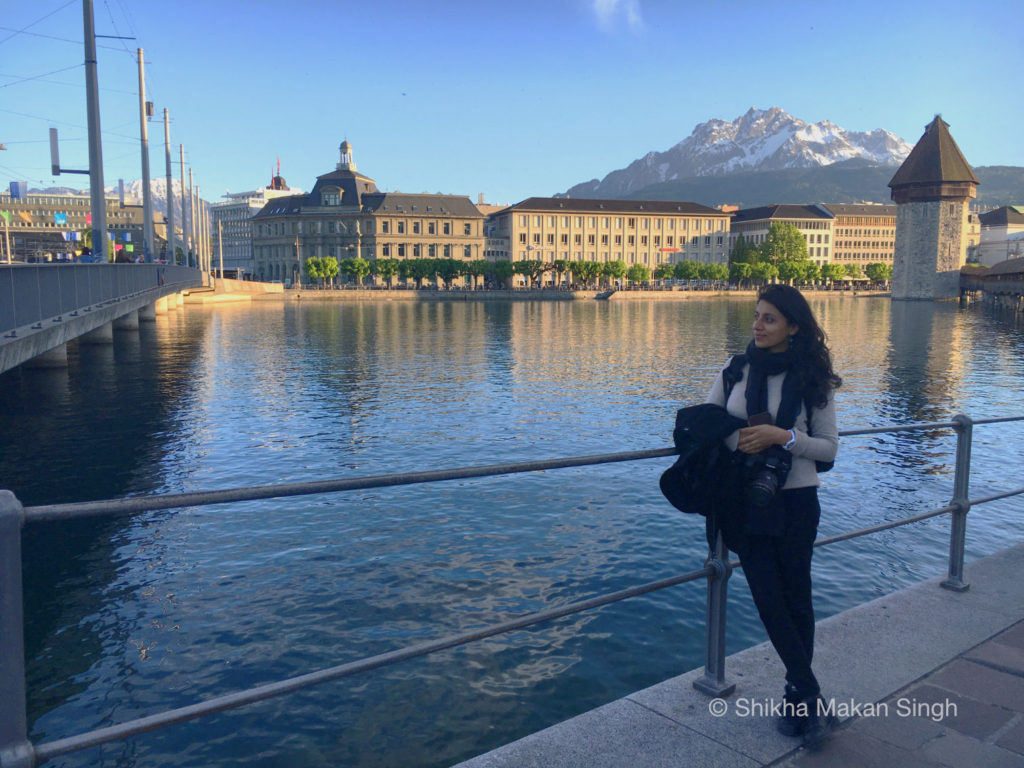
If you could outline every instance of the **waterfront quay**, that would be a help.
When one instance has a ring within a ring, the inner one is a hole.
[[[696,669],[462,763],[457,768],[677,768],[755,768],[769,766],[859,768],[978,766],[1024,766],[1024,579],[1024,543],[966,565],[967,592],[950,592],[935,578],[824,619],[817,623],[815,665],[828,709],[841,720],[831,739],[816,752],[804,751],[797,740],[775,733],[773,709],[781,703],[783,667],[768,642],[728,656],[725,676],[736,683],[735,693],[717,700],[693,688],[705,670]]]

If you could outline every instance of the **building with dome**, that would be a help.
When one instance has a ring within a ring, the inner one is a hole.
[[[483,215],[467,196],[380,192],[373,179],[357,171],[350,143],[346,140],[339,147],[340,159],[334,170],[319,176],[309,194],[288,195],[268,202],[254,217],[253,239],[256,279],[289,283],[301,278],[303,262],[310,257],[343,259],[360,257],[370,261],[380,258],[412,259],[419,258],[451,258],[470,261],[484,258]]]

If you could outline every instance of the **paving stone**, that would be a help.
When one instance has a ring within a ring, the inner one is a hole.
[[[862,717],[853,722],[848,728],[851,733],[863,734],[902,749],[917,749],[943,733],[943,725],[924,718],[901,717],[891,714],[887,717]]]
[[[954,768],[963,768],[967,766],[976,766],[988,768],[1024,768],[1024,755],[1020,755],[994,745],[986,744],[976,739],[950,731],[945,735],[930,742],[922,748],[921,753],[924,757]]]
[[[891,698],[891,711],[895,713],[911,711],[921,712],[917,717],[897,717],[891,718],[900,721],[897,727],[911,726],[914,721],[930,723],[935,726],[936,735],[945,727],[975,738],[984,739],[997,731],[1017,715],[1013,712],[1001,707],[948,691],[928,683],[930,677],[924,684],[916,686]],[[937,721],[930,713],[941,716]],[[897,700],[904,700],[902,708]],[[919,710],[916,705],[923,705]],[[936,704],[934,709],[928,709]]]
[[[983,702],[988,702],[1018,712],[1024,712],[1024,678],[1005,673],[962,659],[956,659],[928,678],[928,682]]]
[[[1024,755],[1024,720],[1021,720],[1012,728],[1005,733],[1001,735],[996,744],[1001,747],[1019,754]]]
[[[1001,644],[1024,649],[1024,622],[1020,622],[1015,625],[1005,630],[992,639]]]
[[[1024,647],[1015,647],[1011,645],[1006,645],[996,639],[985,643],[969,652],[964,654],[964,658],[1016,675],[1024,676]]]
[[[832,738],[816,751],[801,750],[787,765],[793,768],[942,768],[943,764],[930,759],[917,752],[900,748],[886,742],[875,739],[867,735],[844,729],[834,734]]]

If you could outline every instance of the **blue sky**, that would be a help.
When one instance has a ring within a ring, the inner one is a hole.
[[[827,119],[849,130],[889,129],[914,144],[934,114],[941,113],[971,165],[1024,165],[1024,103],[1019,97],[1021,7],[1019,0],[981,2],[828,2],[617,0],[565,0],[492,2],[376,0],[358,3],[340,1],[186,0],[170,3],[95,0],[96,33],[136,38],[98,40],[105,182],[140,178],[136,47],[145,51],[147,92],[158,113],[150,128],[152,174],[164,176],[162,108],[170,110],[175,178],[179,142],[206,200],[266,184],[278,157],[288,184],[308,190],[317,176],[334,169],[342,139],[350,140],[359,169],[388,191],[484,194],[487,202],[512,203],[532,195],[550,195],[619,168],[651,150],[663,151],[688,136],[696,124],[714,118],[733,120],[749,108],[777,106],[811,123]],[[87,158],[81,0],[48,0],[26,3],[4,0],[0,24],[0,159],[0,182],[27,180],[31,185],[87,187],[86,176],[50,176],[48,127],[60,129],[62,166],[84,169]]]

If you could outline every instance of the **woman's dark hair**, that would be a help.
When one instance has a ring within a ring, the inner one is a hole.
[[[824,407],[827,403],[829,392],[841,386],[842,380],[833,370],[830,352],[826,342],[826,335],[817,322],[804,296],[795,288],[782,284],[771,284],[759,290],[758,299],[773,304],[790,324],[798,326],[798,331],[791,341],[791,347],[797,354],[796,370],[800,378],[801,386],[805,396],[814,407]]]

